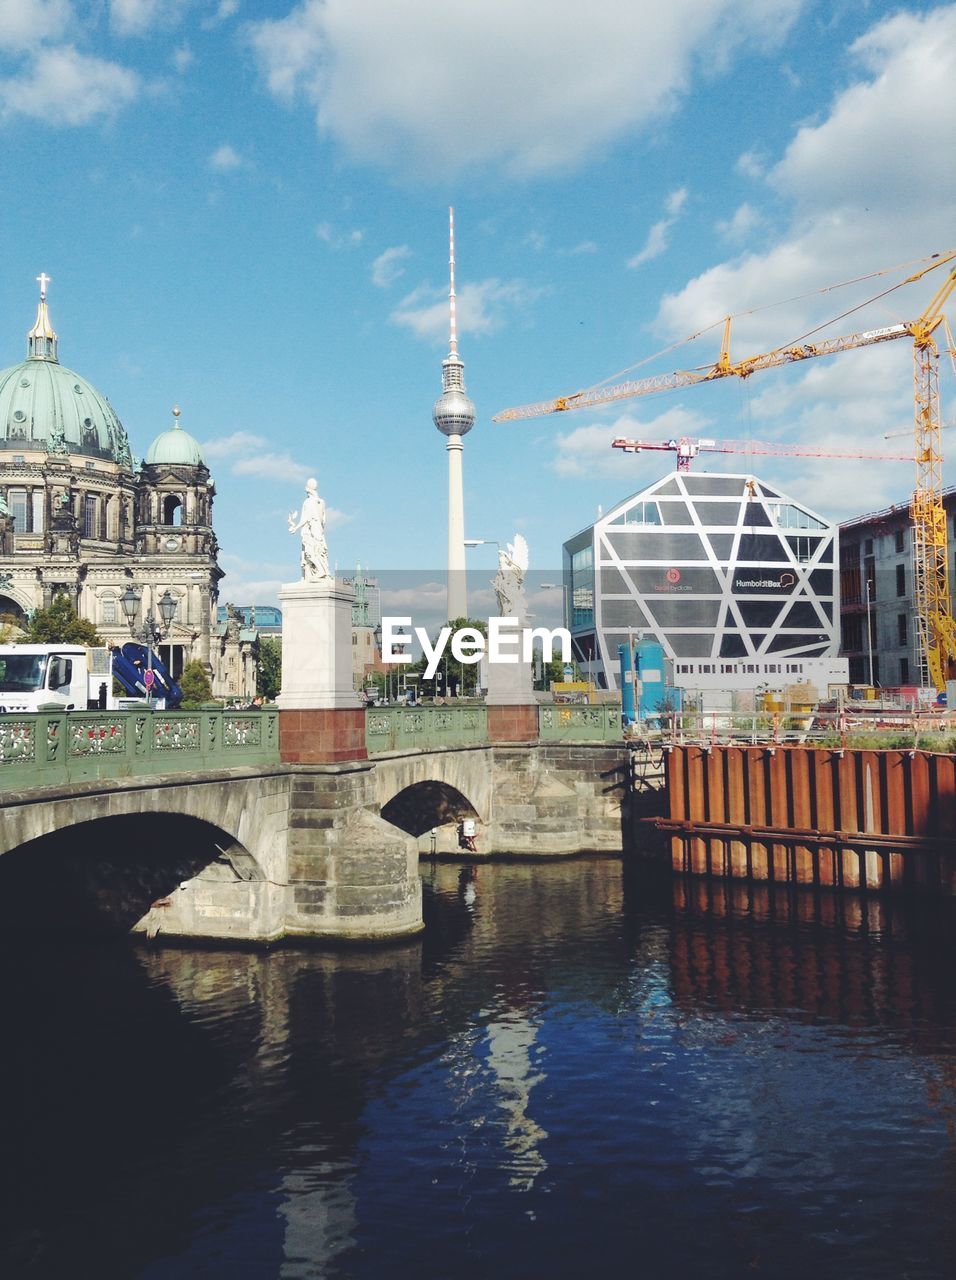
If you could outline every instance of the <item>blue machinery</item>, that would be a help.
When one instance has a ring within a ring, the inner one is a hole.
[[[178,707],[183,697],[182,691],[160,659],[145,646],[130,642],[112,651],[112,674],[131,697],[151,697],[164,698],[167,708]],[[152,679],[147,675],[151,670]]]
[[[619,645],[620,669],[620,681],[622,696],[622,721],[625,725],[681,709],[681,690],[666,683],[665,660],[663,648],[656,640],[642,639],[635,645],[625,644]]]

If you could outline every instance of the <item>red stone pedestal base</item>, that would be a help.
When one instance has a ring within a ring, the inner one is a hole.
[[[281,710],[279,714],[279,736],[280,758],[284,763],[319,764],[367,759],[365,736],[365,709],[361,708],[329,709]]]
[[[538,710],[536,705],[488,705],[487,710],[488,737],[490,742],[536,742],[538,738]]]

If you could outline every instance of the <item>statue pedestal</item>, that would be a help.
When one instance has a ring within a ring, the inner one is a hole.
[[[283,761],[293,763],[323,763],[366,758],[364,706],[353,688],[352,657],[352,590],[329,581],[303,581],[282,586],[278,595],[283,615],[282,646],[282,686],[277,701],[280,711],[280,754]]]
[[[486,706],[513,706],[535,704],[532,667],[530,663],[501,663],[488,661],[486,667],[487,690],[486,697]]]
[[[283,616],[282,639],[282,687],[277,702],[280,709],[322,709],[359,708],[362,704],[353,687],[352,658],[352,607],[355,592],[328,579],[324,581],[304,581],[283,586],[278,593]]]
[[[487,667],[487,684],[486,703],[489,740],[493,742],[519,742],[538,741],[538,725],[537,706],[533,690],[533,676],[531,663],[504,664],[488,662]]]

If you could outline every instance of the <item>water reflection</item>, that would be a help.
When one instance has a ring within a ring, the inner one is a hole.
[[[763,888],[649,880],[607,857],[565,862],[433,866],[424,869],[426,932],[420,940],[371,952],[131,950],[126,946],[45,943],[5,955],[7,1048],[1,1056],[0,1272],[16,1276],[217,1277],[576,1277],[597,1265],[646,1275],[941,1276],[952,1273],[956,1187],[954,933],[948,916]]]

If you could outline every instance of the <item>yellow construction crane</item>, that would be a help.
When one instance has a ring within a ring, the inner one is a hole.
[[[914,345],[915,442],[916,480],[911,506],[914,541],[914,600],[925,677],[940,691],[956,673],[956,627],[951,608],[946,522],[942,496],[942,459],[937,344],[933,335],[944,319],[943,307],[956,287],[956,268],[951,267],[946,279],[917,320],[813,342],[800,342],[732,361],[730,354],[731,317],[725,318],[720,354],[713,364],[600,387],[502,411],[493,417],[494,422],[518,421],[553,413],[595,407],[621,400],[696,385],[728,377],[746,378],[763,370],[910,336]],[[956,260],[956,249],[933,257],[932,262],[906,278],[898,287],[916,282],[929,273]]]

